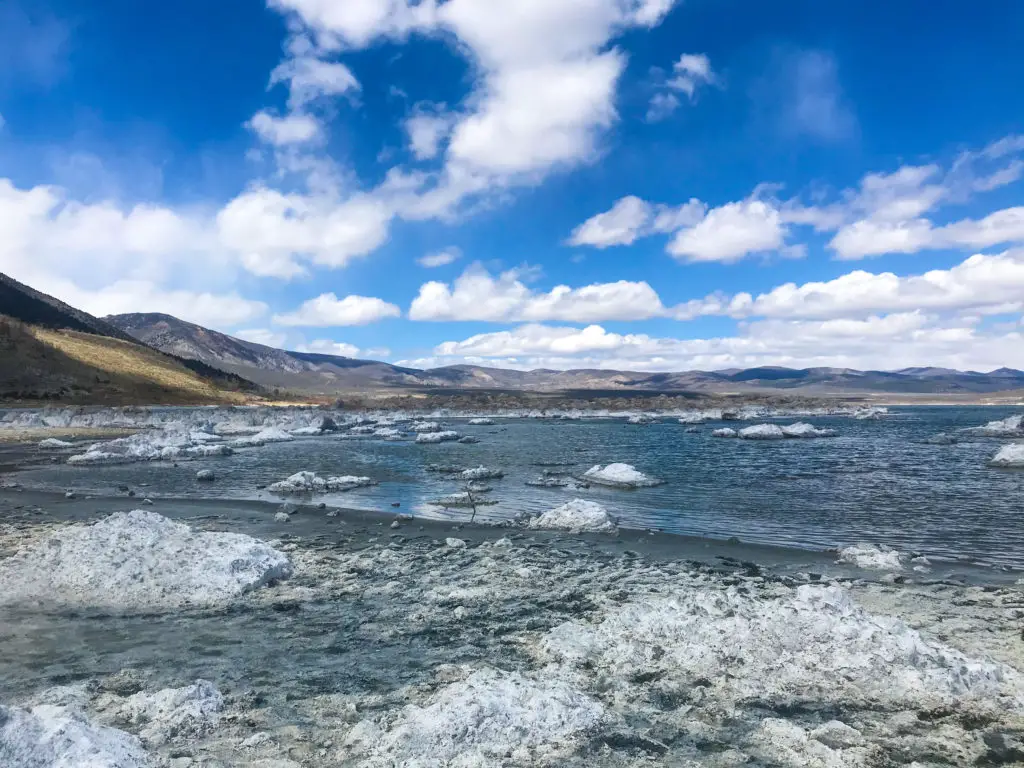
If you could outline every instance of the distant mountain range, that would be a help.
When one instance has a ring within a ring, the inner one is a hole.
[[[284,350],[241,340],[164,314],[129,314],[109,316],[105,321],[142,342],[179,357],[195,359],[263,385],[305,393],[337,393],[361,388],[484,389],[539,392],[610,391],[737,393],[783,391],[807,395],[883,393],[902,394],[982,394],[1024,389],[1024,371],[1005,368],[986,373],[938,368],[908,368],[896,371],[863,371],[841,368],[792,369],[780,367],[762,367],[738,370],[641,373],[595,369],[522,371],[463,365],[423,370],[400,367],[383,362]]]

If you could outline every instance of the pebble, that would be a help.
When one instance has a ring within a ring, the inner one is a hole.
[[[65,494],[65,498],[68,499],[74,499],[76,494],[72,491],[67,491]]]
[[[390,528],[395,529],[396,529],[400,528],[400,524],[398,520],[396,520],[391,523]]]

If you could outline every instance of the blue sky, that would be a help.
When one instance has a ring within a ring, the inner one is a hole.
[[[1024,305],[1024,107],[1022,103],[1024,6],[1007,0],[972,4],[705,0],[273,0],[142,4],[130,1],[12,0],[0,9],[0,270],[97,314],[158,310],[271,345],[386,359],[421,366],[466,362],[524,368],[610,367],[640,370],[716,369],[769,364],[893,369],[916,364],[969,368],[1024,367],[1021,312]]]

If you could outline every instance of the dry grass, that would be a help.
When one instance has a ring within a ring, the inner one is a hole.
[[[35,327],[30,331],[39,341],[56,349],[68,357],[110,374],[148,382],[166,389],[192,394],[201,399],[221,399],[225,394],[211,383],[201,378],[181,365],[157,352],[141,346],[115,339],[71,331],[56,331]],[[244,397],[231,392],[241,401]]]

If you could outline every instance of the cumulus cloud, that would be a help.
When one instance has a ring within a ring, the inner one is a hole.
[[[418,321],[537,321],[554,320],[574,322],[589,322],[599,320],[640,320],[665,315],[666,310],[656,292],[645,282],[622,281],[590,285],[574,289],[563,285],[546,292],[534,292],[521,279],[521,272],[512,270],[495,277],[477,264],[459,276],[452,285],[437,281],[428,282],[421,287],[409,310],[409,318]]]
[[[718,84],[718,78],[712,69],[710,60],[706,54],[682,54],[674,64],[671,75],[660,84],[650,100],[646,117],[647,122],[657,122],[670,116],[682,104],[676,93],[684,94],[689,101],[694,101],[698,90],[702,86]],[[658,69],[654,71],[664,77],[662,70]]]
[[[703,219],[707,206],[695,198],[680,206],[672,207],[649,204],[637,196],[626,196],[617,201],[609,211],[595,215],[576,228],[569,237],[568,244],[576,246],[588,245],[599,248],[604,248],[617,245],[630,245],[639,238],[658,232],[670,232],[683,227],[695,225]]]
[[[803,51],[782,59],[775,76],[778,82],[777,90],[781,92],[782,111],[779,117],[782,131],[795,137],[810,138],[825,142],[845,140],[855,136],[858,126],[853,107],[845,95],[838,76],[838,68],[833,55],[823,51]]]
[[[321,128],[319,122],[313,116],[301,114],[289,114],[282,117],[275,116],[265,111],[260,111],[246,124],[262,141],[275,146],[284,146],[309,142],[321,138]]]
[[[448,265],[458,260],[461,256],[461,250],[455,247],[450,247],[440,251],[424,255],[417,260],[418,264],[425,268],[435,268]]]
[[[452,128],[454,121],[453,116],[443,113],[444,105],[439,105],[432,110],[427,107],[422,106],[406,120],[404,126],[409,138],[409,145],[410,151],[417,160],[427,160],[435,158],[441,151],[443,144]]]
[[[319,339],[297,347],[295,351],[331,355],[354,358],[359,356],[361,352],[360,348],[352,344],[326,339]]]
[[[360,91],[360,84],[349,68],[338,62],[325,61],[310,55],[299,55],[298,57],[287,59],[274,69],[270,78],[270,87],[280,83],[286,83],[289,88],[289,109],[300,110],[308,104],[322,97],[336,96]]]
[[[285,346],[287,339],[286,333],[277,332],[263,328],[237,330],[233,335],[245,341],[273,348],[281,348]]]
[[[737,261],[751,254],[780,250],[784,247],[787,231],[777,208],[762,200],[750,199],[727,204],[710,210],[698,224],[679,230],[672,239],[667,248],[668,253],[683,261],[696,262],[715,261],[728,263]]]
[[[987,314],[1024,310],[1024,251],[1016,250],[994,255],[976,254],[950,269],[928,271],[918,275],[900,276],[890,272],[876,273],[858,270],[828,281],[809,282],[804,284],[786,283],[755,297],[748,293],[738,293],[731,297],[717,294],[681,305],[674,311],[681,320],[703,315],[726,315],[734,317],[803,318],[862,317],[871,313],[921,310],[942,312],[955,311]]]
[[[401,316],[401,310],[396,306],[377,298],[350,295],[340,299],[333,293],[326,293],[303,303],[295,312],[275,315],[273,319],[275,324],[289,326],[321,327],[366,325],[383,319]]]
[[[1018,328],[988,332],[962,320],[945,323],[920,311],[868,317],[862,320],[767,320],[744,325],[737,335],[711,338],[662,338],[641,334],[617,334],[596,325],[581,328],[526,325],[507,331],[476,335],[461,341],[444,342],[436,347],[430,364],[441,365],[462,362],[526,369],[543,368],[596,368],[644,371],[712,370],[767,365],[877,369],[892,369],[896,360],[899,367],[939,365],[963,369],[988,370],[1005,365],[1024,365],[1024,336]]]

